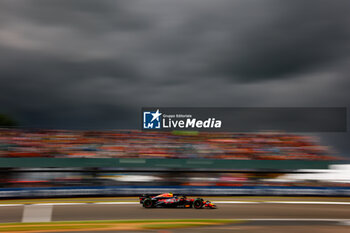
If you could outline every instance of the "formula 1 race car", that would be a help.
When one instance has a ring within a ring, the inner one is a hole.
[[[159,207],[164,208],[192,208],[192,207],[196,209],[206,208],[215,209],[216,207],[217,206],[209,201],[205,201],[201,198],[190,199],[183,195],[174,195],[171,193],[162,193],[164,194],[156,195],[149,195],[145,194],[140,197],[139,196],[140,204],[142,204],[144,208],[155,208]]]

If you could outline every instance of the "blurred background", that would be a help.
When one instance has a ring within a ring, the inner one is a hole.
[[[304,133],[276,131],[226,132],[213,133],[190,131],[154,132],[140,131],[142,107],[241,107],[272,108],[295,107],[350,108],[350,0],[297,0],[289,1],[267,0],[15,0],[0,0],[0,230],[23,231],[81,231],[98,232],[96,223],[79,221],[109,220],[116,221],[110,232],[115,232],[123,219],[129,221],[128,229],[137,232],[245,232],[349,232],[350,218],[350,135],[349,131]],[[165,192],[207,198],[219,207],[215,210],[178,209],[143,209],[136,196],[143,194],[157,194]],[[208,224],[210,220],[226,219],[239,224],[195,229],[150,229],[149,222],[168,219],[193,221],[193,217]],[[29,222],[50,222],[54,225],[46,224],[24,225]],[[137,229],[136,219],[147,225]],[[279,125],[281,119],[277,116],[275,123]],[[320,114],[319,120],[325,120],[325,116]],[[243,118],[239,123],[247,125]]]
[[[350,187],[350,165],[346,165],[346,160],[326,146],[321,146],[315,136],[276,132],[246,133],[213,133],[189,131],[157,132],[145,132],[134,130],[110,131],[47,130],[33,129],[4,129],[0,129],[0,159],[1,165],[0,196],[5,197],[53,196],[106,195],[138,195],[148,189],[152,192],[166,192],[170,190],[193,195],[287,195],[349,195]],[[78,193],[76,188],[80,188]]]

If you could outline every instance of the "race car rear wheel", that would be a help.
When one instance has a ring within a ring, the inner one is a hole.
[[[151,199],[150,198],[146,198],[143,202],[143,207],[148,208],[152,208],[153,207],[153,203]]]
[[[195,209],[199,209],[203,207],[203,200],[199,198],[197,199],[193,202],[193,205]]]

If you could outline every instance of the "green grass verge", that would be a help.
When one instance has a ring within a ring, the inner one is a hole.
[[[35,231],[54,230],[58,230],[56,231],[63,230],[74,230],[78,229],[81,230],[85,230],[97,228],[99,229],[106,228],[110,226],[110,225],[105,224],[107,225],[83,225],[65,226],[66,225],[58,226],[52,226],[48,225],[40,226],[20,226],[8,227],[0,228],[0,231],[4,232],[17,231]]]
[[[102,223],[150,223],[155,222],[153,223],[162,222],[201,222],[222,223],[229,223],[234,222],[239,220],[223,219],[141,219],[139,220],[102,220],[82,221],[64,221],[44,222],[23,223],[0,223],[0,227],[10,225],[8,226],[15,225],[39,225],[37,224],[44,225],[50,225],[69,224],[81,224]]]
[[[174,223],[172,224],[154,224],[146,225],[142,228],[147,229],[162,229],[179,228],[186,228],[193,227],[204,226],[208,226],[198,223],[177,223],[179,224]]]

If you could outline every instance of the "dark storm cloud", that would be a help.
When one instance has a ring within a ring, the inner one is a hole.
[[[323,65],[329,65],[349,55],[344,49],[348,49],[350,36],[348,28],[350,22],[347,14],[350,4],[322,4],[321,0],[318,5],[308,1],[301,4],[295,2],[283,3],[282,6],[267,7],[266,12],[262,16],[256,17],[255,21],[262,20],[262,22],[258,22],[248,23],[244,35],[240,39],[237,47],[227,44],[226,53],[213,62],[213,66],[214,72],[222,74],[229,77],[238,77],[240,81],[256,81],[260,79],[264,80],[274,78],[281,78],[281,76],[304,72],[310,69],[316,69]],[[242,26],[246,25],[243,21]]]
[[[0,1],[0,99],[1,111],[14,116],[25,126],[71,128],[138,128],[137,117],[141,106],[349,106],[348,98],[350,51],[350,1],[287,1],[172,0],[49,1]],[[349,134],[338,137],[330,135],[328,142],[335,142],[344,151],[350,151],[348,143]]]

